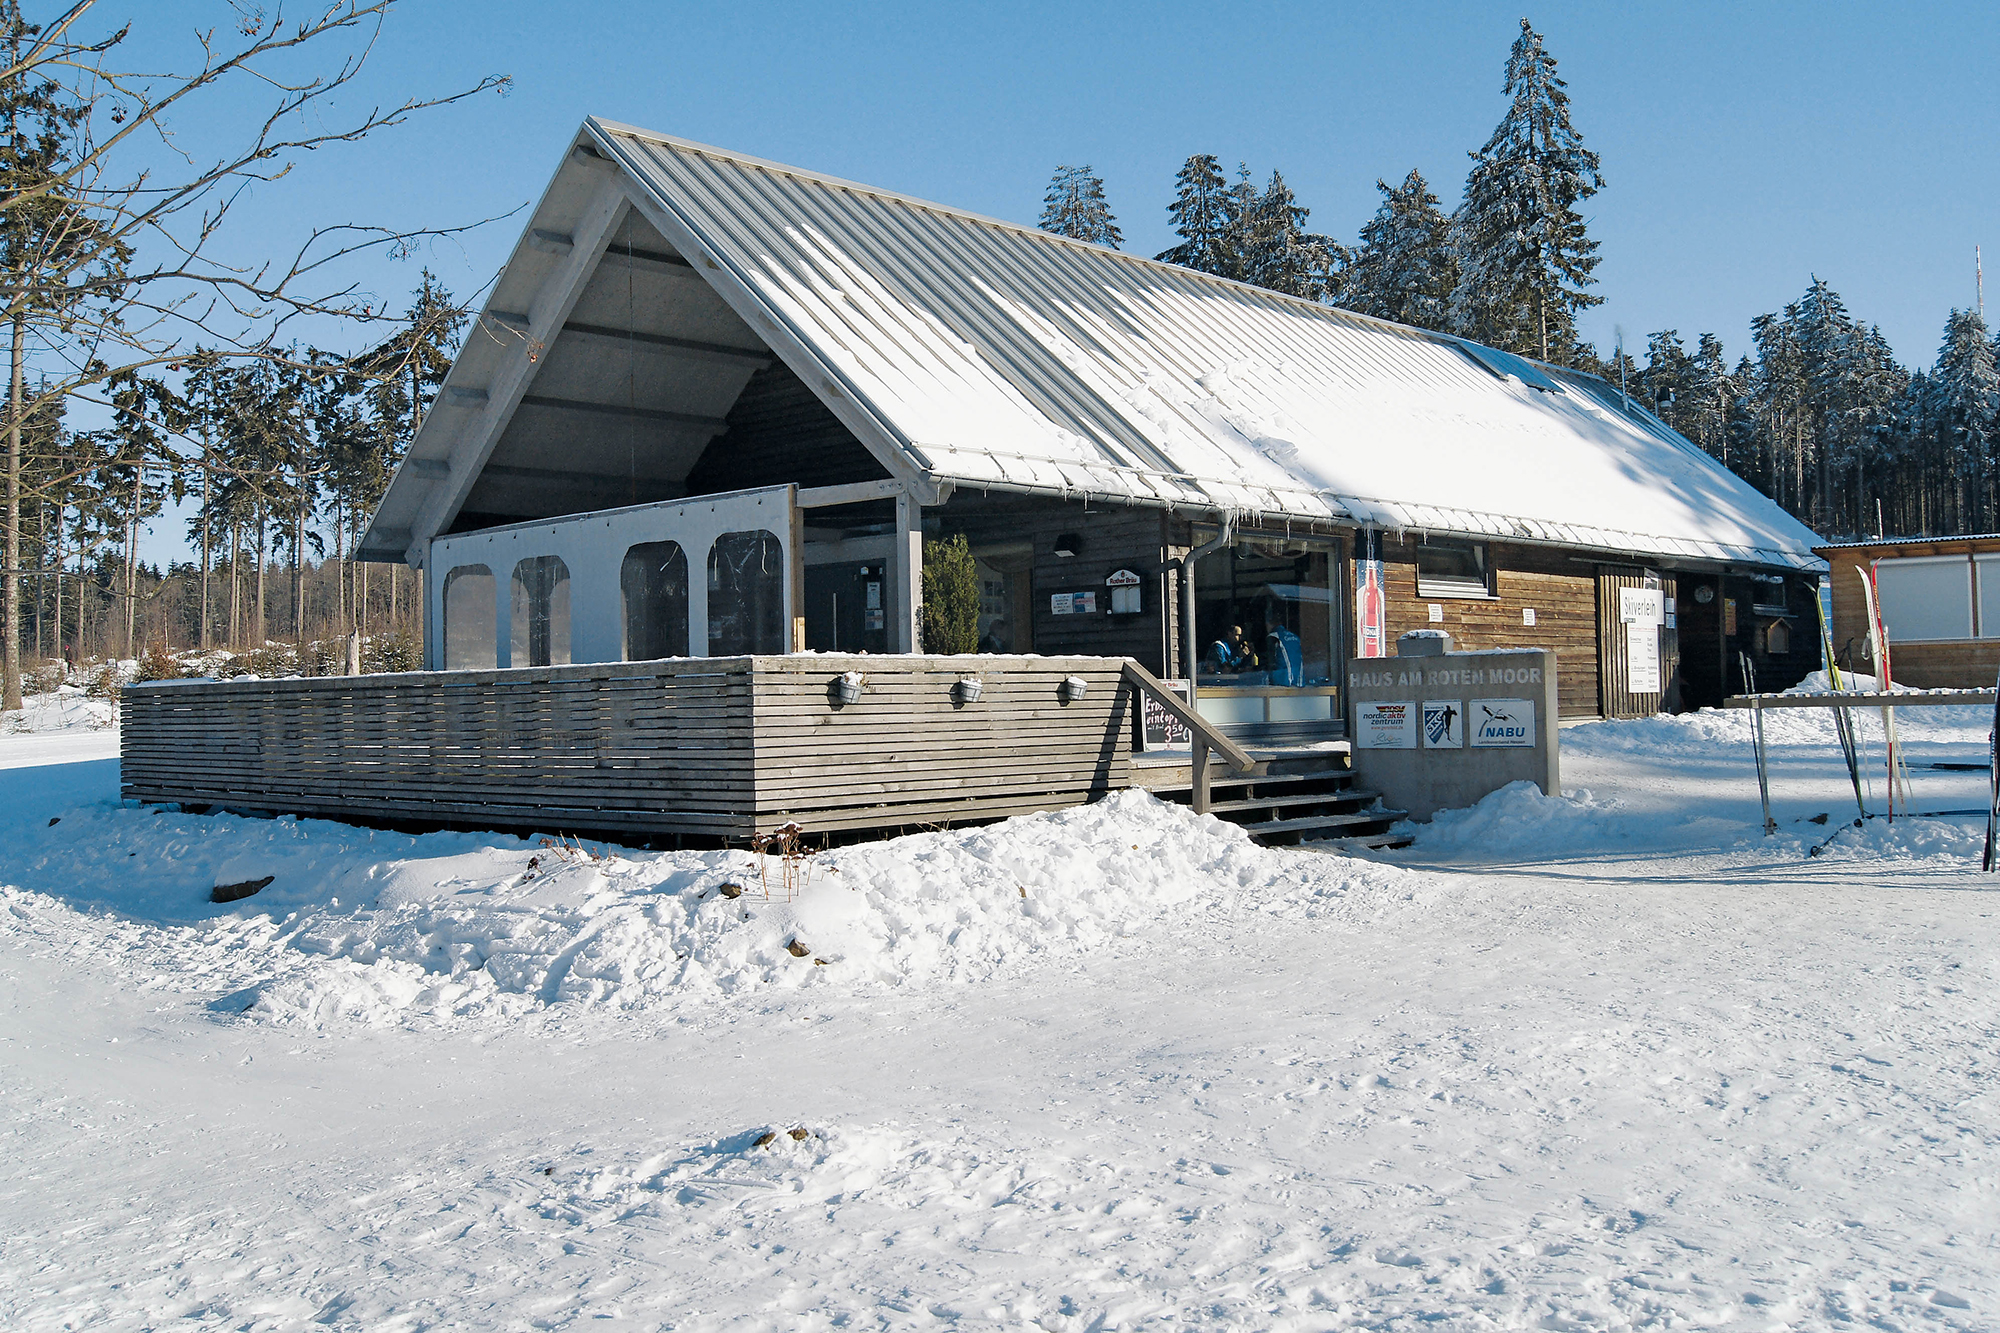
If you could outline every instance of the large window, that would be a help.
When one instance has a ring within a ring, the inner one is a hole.
[[[541,556],[522,560],[516,565],[512,580],[511,611],[512,666],[545,666],[570,663],[570,580],[566,564],[557,556]]]
[[[1901,642],[1972,639],[1973,635],[1973,564],[1962,556],[1883,559],[1876,566],[1876,589],[1881,611],[1892,644]],[[1759,588],[1759,600],[1770,595]]]
[[[1429,541],[1418,546],[1416,552],[1418,596],[1424,597],[1457,598],[1486,598],[1494,594],[1486,546],[1474,543]]]
[[[445,578],[443,594],[444,624],[444,667],[448,670],[493,668],[496,664],[497,638],[495,581],[490,569],[483,564],[453,568]]]
[[[1201,650],[1198,678],[1202,686],[1248,686],[1321,687],[1335,685],[1335,601],[1330,544],[1249,537],[1200,561],[1195,572],[1198,634]]]
[[[784,622],[784,548],[777,537],[767,530],[725,533],[715,540],[708,557],[708,655],[713,656],[784,653],[787,649]]]
[[[687,559],[680,545],[672,540],[634,545],[626,553],[620,570],[625,620],[623,655],[625,660],[648,660],[689,655],[689,593]]]

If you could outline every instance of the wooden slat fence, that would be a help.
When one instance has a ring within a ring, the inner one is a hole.
[[[266,681],[141,684],[124,692],[123,793],[132,799],[387,821],[624,834],[742,838],[796,820],[810,831],[862,830],[995,817],[1080,803],[1128,784],[1131,704],[1118,658],[978,657],[955,658],[810,654]],[[853,705],[838,703],[833,681],[846,670],[864,674],[864,693]],[[965,675],[981,679],[980,700],[958,703],[952,687]],[[1083,699],[1065,701],[1061,686],[1072,675],[1088,682]]]

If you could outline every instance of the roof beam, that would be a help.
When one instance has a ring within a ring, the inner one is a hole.
[[[571,321],[563,326],[564,332],[624,343],[634,343],[664,352],[676,352],[701,359],[751,363],[758,368],[768,366],[774,358],[767,348],[747,348],[657,334],[625,330]]]
[[[531,248],[547,253],[559,255],[568,255],[574,248],[574,238],[567,234],[538,228],[530,231],[527,242]]]
[[[412,564],[422,560],[421,544],[448,526],[465,501],[519,401],[547,357],[539,354],[560,330],[581,295],[606,244],[630,206],[621,172],[592,173],[592,195],[572,228],[572,250],[551,266],[522,317],[524,327],[509,327],[506,319],[482,318],[496,346],[479,353],[489,367],[479,376],[487,381],[487,400],[481,409],[438,422],[449,428],[451,472],[442,483],[430,486],[410,525]],[[466,364],[468,352],[462,348],[454,372]]]
[[[703,427],[719,431],[727,428],[726,418],[623,405],[609,404],[539,395],[523,394],[519,401],[522,406],[573,411],[653,421],[669,424]]]

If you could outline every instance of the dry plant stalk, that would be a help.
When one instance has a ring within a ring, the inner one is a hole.
[[[789,822],[768,834],[753,836],[752,843],[758,854],[758,868],[765,899],[770,901],[771,895],[766,859],[775,853],[781,860],[781,882],[786,902],[790,903],[809,883],[816,849],[805,846],[803,841],[805,830],[797,822]]]

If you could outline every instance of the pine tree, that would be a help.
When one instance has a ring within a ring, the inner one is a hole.
[[[1448,327],[1450,294],[1457,281],[1456,266],[1449,244],[1449,223],[1420,173],[1413,169],[1400,186],[1392,188],[1378,178],[1377,187],[1385,197],[1375,216],[1360,229],[1360,248],[1344,271],[1338,301],[1349,310],[1440,332]]]
[[[1309,300],[1325,300],[1331,295],[1347,251],[1328,237],[1306,232],[1304,225],[1310,211],[1299,205],[1279,171],[1274,170],[1266,187],[1239,216],[1238,245],[1242,280],[1266,289]]]
[[[1103,180],[1092,173],[1092,167],[1063,165],[1056,169],[1045,197],[1045,206],[1037,226],[1045,231],[1117,250],[1123,236],[1105,199]]]
[[[1242,206],[1241,192],[1230,187],[1215,155],[1201,154],[1190,157],[1177,175],[1175,200],[1167,209],[1182,243],[1156,256],[1159,260],[1226,278],[1240,278],[1241,266],[1238,238]]]
[[[1568,93],[1541,38],[1525,19],[1506,66],[1505,90],[1512,104],[1485,146],[1475,154],[1462,203],[1453,220],[1453,246],[1459,265],[1459,281],[1452,295],[1452,320],[1457,333],[1510,351],[1568,364],[1578,357],[1575,315],[1603,299],[1586,292],[1599,257],[1576,206],[1603,187],[1598,155],[1586,149],[1570,121]]]
[[[2000,370],[1982,318],[1976,311],[1953,309],[1948,317],[1943,340],[1930,381],[1930,410],[1945,459],[1960,481],[1962,489],[1961,525],[1968,530],[1994,528],[1992,497],[1994,448],[2000,425]]]

